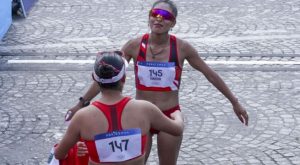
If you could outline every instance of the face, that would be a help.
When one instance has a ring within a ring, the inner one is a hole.
[[[152,11],[150,11],[149,18],[149,25],[152,33],[166,33],[174,26],[176,22],[176,18],[175,18],[169,5],[165,3],[160,3],[156,5]]]

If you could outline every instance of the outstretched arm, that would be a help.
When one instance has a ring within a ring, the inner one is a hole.
[[[83,100],[79,101],[78,102],[75,106],[68,110],[66,115],[65,118],[66,121],[69,121],[73,116],[80,108],[84,107],[84,101],[89,101],[93,99],[96,95],[100,93],[100,88],[96,81],[93,81],[93,82],[86,93],[82,96]]]
[[[240,104],[238,100],[231,91],[219,75],[213,70],[202,60],[197,52],[192,46],[185,42],[184,49],[186,53],[186,58],[190,65],[197,70],[203,73],[207,80],[215,86],[231,103],[233,107],[233,109],[240,121],[246,125],[248,125],[248,116],[246,110]]]
[[[146,112],[149,117],[151,125],[151,128],[155,128],[153,129],[158,130],[174,135],[174,136],[178,136],[182,135],[184,127],[184,120],[182,114],[179,110],[176,111],[171,114],[171,119],[165,116],[158,107],[151,103],[150,102],[147,106],[147,112]]]

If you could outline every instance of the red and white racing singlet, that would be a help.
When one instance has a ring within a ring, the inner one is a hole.
[[[108,121],[109,125],[108,131],[104,133],[96,135],[93,140],[85,140],[85,143],[88,149],[89,155],[91,160],[98,163],[103,162],[109,162],[113,163],[122,162],[133,159],[140,156],[144,154],[147,139],[147,135],[142,135],[141,129],[139,128],[123,129],[121,122],[122,115],[125,105],[129,102],[130,98],[126,97],[114,105],[107,105],[102,103],[98,101],[93,102],[92,105],[96,106],[99,110],[103,112]]]
[[[177,48],[176,43],[176,37],[171,35],[170,38],[170,54],[168,62],[164,62],[146,61],[146,53],[149,34],[145,34],[142,39],[140,46],[139,54],[135,63],[136,88],[139,90],[158,91],[172,91],[179,90],[180,85],[180,81],[182,69],[179,65],[178,58]]]

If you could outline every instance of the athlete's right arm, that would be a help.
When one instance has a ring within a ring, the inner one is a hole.
[[[133,41],[130,40],[124,44],[121,50],[123,53],[124,51],[125,58],[128,62],[129,63],[132,57],[131,56],[131,51],[130,53],[131,50],[130,45],[131,47],[131,42]]]
[[[100,88],[96,81],[93,81],[93,82],[90,86],[88,90],[83,96],[83,100],[88,101],[92,100],[96,95],[100,93]],[[76,105],[67,111],[65,118],[66,121],[69,121],[77,111],[83,107],[83,102],[81,101],[79,101]]]
[[[129,63],[132,58],[135,59],[137,55],[139,50],[139,46],[141,41],[141,37],[137,37],[139,38],[135,38],[128,41],[124,44],[121,50],[122,51],[124,52],[125,56],[125,57],[128,62]]]
[[[179,136],[182,135],[184,128],[184,120],[182,114],[179,110],[176,111],[171,114],[171,119],[164,115],[158,107],[151,103],[148,105],[150,110],[149,109],[147,113],[149,114],[151,124],[151,128],[165,132],[166,132],[175,136]]]

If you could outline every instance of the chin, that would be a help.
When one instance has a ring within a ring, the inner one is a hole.
[[[151,33],[161,35],[159,34],[164,34],[168,33],[168,31],[154,30],[152,30]]]

